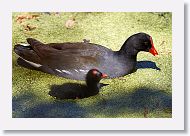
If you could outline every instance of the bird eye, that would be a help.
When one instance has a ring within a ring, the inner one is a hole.
[[[144,42],[145,45],[148,45],[148,42]]]

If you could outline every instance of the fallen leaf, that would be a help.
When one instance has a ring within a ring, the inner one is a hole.
[[[67,20],[65,24],[66,28],[70,29],[74,27],[75,23],[76,23],[75,18],[73,18],[68,20]]]
[[[16,22],[21,23],[25,20],[27,19],[27,20],[31,19],[35,19],[39,17],[39,15],[35,14],[33,15],[18,15],[16,21]]]
[[[88,39],[83,39],[83,42],[86,43],[90,43],[90,40]]]
[[[31,31],[37,28],[34,26],[32,26],[28,24],[27,25],[23,25],[24,29],[24,30],[29,31]]]

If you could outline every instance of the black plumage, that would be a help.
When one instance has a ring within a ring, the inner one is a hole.
[[[26,67],[55,75],[72,79],[81,80],[85,80],[85,76],[90,69],[95,68],[108,75],[110,79],[113,78],[123,76],[133,72],[136,68],[137,60],[137,56],[138,52],[142,51],[151,52],[154,56],[158,54],[154,46],[151,36],[145,33],[138,33],[129,37],[125,42],[119,51],[113,51],[103,46],[87,42],[65,43],[56,43],[44,44],[34,39],[30,38],[26,39],[30,46],[24,46],[20,44],[14,46],[14,52],[20,56],[19,64]]]
[[[87,73],[86,78],[86,85],[74,83],[68,83],[61,85],[55,85],[51,86],[49,94],[50,95],[58,99],[80,99],[85,98],[96,95],[99,93],[99,89],[104,86],[109,84],[105,84],[99,83],[102,78],[106,78],[107,76],[106,74],[102,74],[101,72],[96,69],[92,69]]]

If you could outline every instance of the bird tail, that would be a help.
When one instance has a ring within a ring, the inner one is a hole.
[[[100,88],[104,87],[105,86],[110,85],[108,84],[100,83]]]
[[[43,43],[33,38],[27,38],[27,42],[32,46],[40,45],[43,44]]]
[[[71,90],[73,91],[69,90],[66,90],[67,84],[63,84],[65,85],[53,85],[49,88],[51,89],[48,94],[53,97],[57,99],[76,99],[78,95],[76,94],[78,94],[78,90]]]
[[[14,46],[14,52],[21,58],[26,61],[38,64],[40,64],[40,58],[39,57],[33,49],[32,46],[28,45],[30,46],[24,46],[20,44],[18,44]]]

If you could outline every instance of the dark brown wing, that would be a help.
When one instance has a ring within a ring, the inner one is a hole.
[[[99,62],[104,59],[104,55],[105,57],[109,51],[110,52],[111,50],[99,45],[87,43],[63,43],[57,44],[51,43],[53,44],[50,44],[34,46],[35,49],[34,49],[40,57],[43,65],[47,65],[53,69],[85,69],[89,67],[97,67],[101,64]]]

